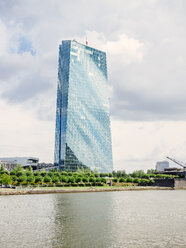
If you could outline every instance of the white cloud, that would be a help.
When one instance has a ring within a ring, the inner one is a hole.
[[[8,43],[8,39],[6,27],[2,21],[0,19],[0,35],[1,39],[0,46],[0,55],[2,55],[6,52]]]
[[[181,160],[186,163],[185,151],[186,149],[186,122],[182,121],[178,122],[170,121],[143,122],[121,121],[112,120],[112,129],[113,147],[114,161],[115,169],[124,169],[130,172],[134,170],[154,168],[157,161],[165,161],[167,156],[173,157]],[[175,164],[171,164],[171,166],[176,166]]]
[[[11,106],[5,103],[4,101],[0,100],[1,117],[0,120],[0,157],[11,156],[35,156],[40,158],[40,161],[49,161],[53,162],[54,137],[54,126],[53,122],[49,121],[41,121],[36,118],[32,110],[27,110],[23,107],[15,106]]]

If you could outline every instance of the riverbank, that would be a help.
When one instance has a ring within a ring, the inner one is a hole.
[[[19,189],[1,188],[0,191],[0,195],[19,195],[38,194],[45,194],[64,193],[74,193],[93,192],[101,192],[120,191],[128,191],[147,190],[185,190],[186,188],[176,188],[176,189],[169,187],[149,187],[147,186],[143,187],[139,186],[133,187],[115,187],[109,186],[111,187],[65,187],[61,188],[57,187],[50,188],[44,187],[46,188],[25,188]]]

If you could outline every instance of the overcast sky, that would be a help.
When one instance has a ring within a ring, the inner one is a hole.
[[[168,155],[186,162],[186,47],[186,0],[67,0],[0,0],[0,157],[11,156],[34,156],[39,157],[41,162],[53,162],[54,151],[55,113],[57,79],[58,47],[63,39],[74,39],[84,43],[87,37],[90,46],[106,51],[109,79],[114,168],[128,170],[154,168],[156,161],[165,160]]]

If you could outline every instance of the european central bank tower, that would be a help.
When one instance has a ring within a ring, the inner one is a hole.
[[[96,169],[99,172],[111,172],[113,168],[111,135],[109,109],[108,86],[107,74],[106,53],[101,51],[79,43],[74,40],[64,40],[59,47],[58,79],[57,92],[56,117],[55,142],[55,148],[54,163],[59,166],[60,170],[76,171],[79,168],[89,168],[92,170]]]

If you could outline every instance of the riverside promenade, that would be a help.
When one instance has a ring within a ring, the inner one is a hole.
[[[151,187],[147,186],[141,187],[143,186],[129,187],[115,187],[109,186],[107,187],[59,187],[61,188],[57,187],[46,188],[48,187],[42,188],[19,188],[15,189],[7,188],[1,188],[0,191],[0,195],[20,195],[39,194],[45,194],[64,193],[79,193],[94,192],[98,192],[125,191],[129,191],[148,190],[185,190],[186,188],[175,188],[177,189],[170,187]]]

